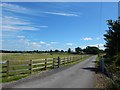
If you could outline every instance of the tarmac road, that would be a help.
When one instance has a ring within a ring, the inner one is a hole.
[[[95,62],[94,62],[97,56],[93,56],[88,59],[73,66],[66,69],[53,74],[46,77],[40,78],[42,77],[37,77],[37,79],[31,79],[31,80],[20,83],[17,84],[12,87],[13,88],[95,88]]]

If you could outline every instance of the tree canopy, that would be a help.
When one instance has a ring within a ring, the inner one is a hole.
[[[106,42],[106,46],[105,44],[106,50],[105,48],[107,59],[108,57],[107,62],[110,62],[108,63],[112,65],[113,67],[113,65],[117,66],[115,65],[120,66],[120,18],[117,18],[119,19],[115,21],[111,20],[106,21],[108,22],[108,26],[109,30],[105,31],[108,33],[104,34],[104,37],[106,38],[104,38]]]
[[[111,20],[106,21],[108,22],[108,26],[109,30],[105,31],[108,33],[104,34],[105,38],[104,38],[106,42],[105,48],[106,46],[106,52],[108,56],[113,56],[117,54],[119,51],[120,53],[120,17],[119,19],[115,21]]]
[[[82,51],[83,50],[79,47],[75,48],[75,50],[76,53],[81,53]]]

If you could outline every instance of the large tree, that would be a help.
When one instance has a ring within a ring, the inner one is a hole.
[[[106,46],[106,52],[108,56],[113,56],[117,54],[119,51],[120,53],[120,17],[119,19],[115,21],[111,20],[106,21],[108,22],[108,26],[109,30],[105,31],[108,33],[104,34],[105,38],[104,38],[106,42],[105,48]]]
[[[83,50],[79,47],[75,48],[75,50],[76,53],[81,53],[82,51]]]
[[[106,62],[110,64],[112,66],[120,66],[120,18],[117,18],[119,19],[115,21],[113,20],[108,20],[107,23],[108,21],[108,25],[109,31],[108,29],[106,34],[104,34],[105,38],[104,38],[106,41],[106,46],[105,44],[106,49],[107,50],[105,50],[107,55],[107,59]],[[111,68],[115,68],[117,67],[113,67]]]

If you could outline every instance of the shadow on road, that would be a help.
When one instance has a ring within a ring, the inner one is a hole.
[[[85,68],[81,68],[83,69],[95,72],[97,71],[97,68],[93,67],[87,67]]]
[[[92,63],[97,63],[97,61],[92,61]]]

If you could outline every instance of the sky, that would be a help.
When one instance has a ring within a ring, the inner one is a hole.
[[[87,46],[98,46],[99,44],[100,49],[104,49],[104,46],[105,42],[103,34],[107,32],[104,30],[108,30],[108,28],[106,20],[113,19],[111,20],[116,20],[118,17],[118,3],[116,2],[87,2],[4,2],[0,4],[0,7],[2,7],[2,16],[1,14],[2,20],[2,33],[1,37],[2,49],[5,50],[51,50],[49,49],[56,50],[54,49],[62,50],[66,50],[69,48],[73,49],[77,47],[85,48]]]

